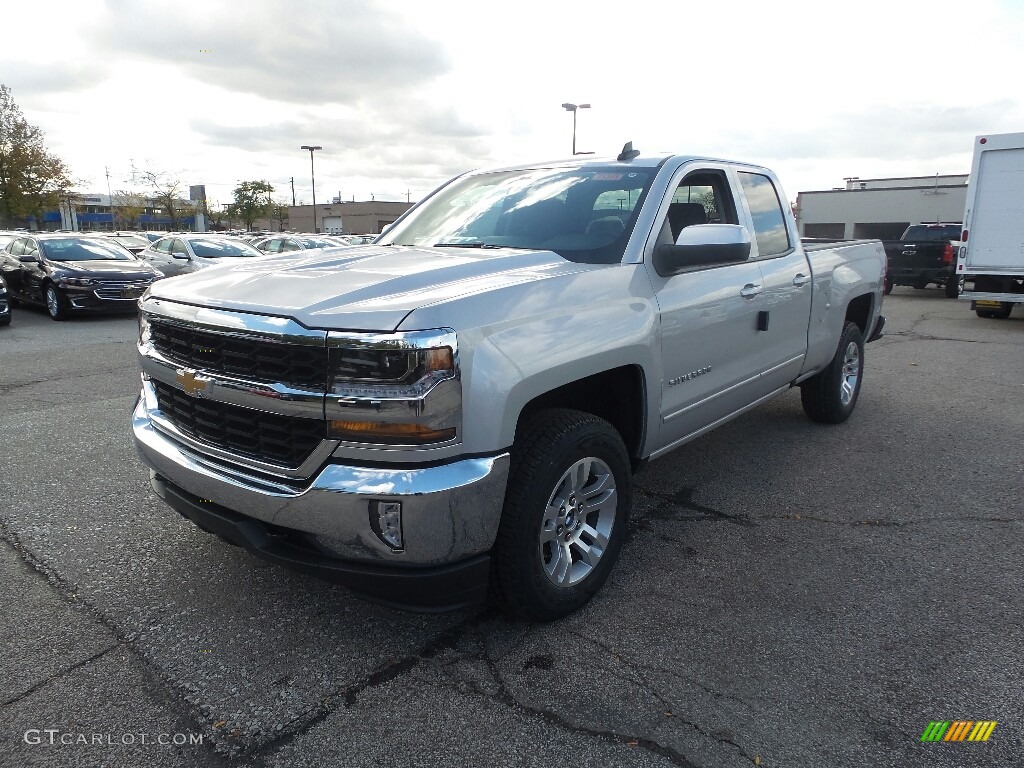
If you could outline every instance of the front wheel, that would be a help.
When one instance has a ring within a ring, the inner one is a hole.
[[[845,421],[852,414],[858,398],[863,375],[864,345],[862,333],[856,324],[847,321],[836,352],[827,368],[801,384],[801,399],[804,410],[811,419],[817,422],[835,424]]]
[[[63,321],[67,316],[66,301],[62,293],[56,286],[51,283],[46,286],[44,294],[47,310],[51,318],[56,321]]]
[[[521,619],[546,621],[560,618],[582,607],[600,589],[610,573],[623,542],[631,500],[632,481],[629,457],[619,433],[606,421],[590,414],[564,408],[537,412],[520,426],[512,451],[512,461],[502,517],[494,549],[492,581],[492,594],[507,612]]]

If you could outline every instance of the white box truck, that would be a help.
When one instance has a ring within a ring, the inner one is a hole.
[[[1014,304],[1024,303],[1024,170],[1024,132],[979,136],[975,138],[973,159],[963,220],[962,245],[958,253],[957,274],[964,278],[964,283],[973,282],[973,290],[961,292],[960,299],[969,301],[979,317],[1004,319],[1010,316]]]

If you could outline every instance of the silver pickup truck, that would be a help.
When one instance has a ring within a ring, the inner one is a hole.
[[[269,560],[332,580],[371,600],[423,610],[444,610],[477,603],[491,593],[509,613],[526,619],[549,620],[578,609],[603,585],[622,547],[631,501],[632,474],[637,468],[796,385],[808,416],[819,422],[841,423],[855,408],[863,376],[864,344],[880,336],[885,253],[879,240],[803,247],[777,178],[765,167],[687,156],[642,156],[628,144],[617,158],[588,158],[467,173],[441,186],[369,245],[267,257],[156,283],[140,301],[142,392],[133,416],[134,439],[156,494],[198,526]]]

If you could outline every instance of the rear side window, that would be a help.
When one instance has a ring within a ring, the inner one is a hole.
[[[738,175],[746,197],[753,223],[759,256],[763,258],[782,254],[790,250],[791,246],[781,203],[773,183],[767,176],[748,172],[739,172]]]

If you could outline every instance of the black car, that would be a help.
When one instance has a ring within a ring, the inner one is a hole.
[[[0,276],[0,326],[10,325],[11,321],[11,309],[8,291],[6,283],[2,276]]]
[[[83,235],[51,234],[36,234],[15,237],[0,254],[0,273],[7,283],[10,297],[16,301],[43,305],[54,320],[63,320],[73,311],[137,311],[137,299],[153,281],[162,276],[158,271],[137,259],[123,247],[106,239]]]

